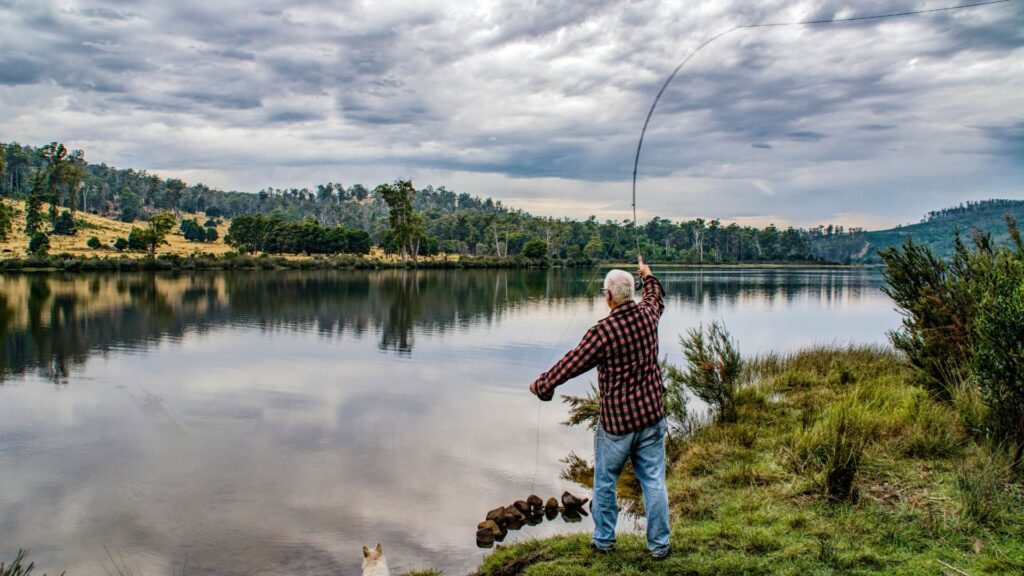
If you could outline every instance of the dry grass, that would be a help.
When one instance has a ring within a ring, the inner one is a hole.
[[[70,254],[76,256],[91,256],[108,257],[122,255],[111,247],[119,236],[127,239],[133,225],[142,228],[146,227],[146,222],[125,223],[114,219],[76,211],[75,218],[79,228],[74,236],[50,235],[50,254]],[[209,254],[221,256],[234,250],[223,241],[230,225],[230,219],[222,219],[221,225],[217,226],[218,238],[215,242],[203,243],[191,242],[185,239],[177,227],[167,237],[168,244],[158,247],[157,254],[171,254],[182,256]],[[0,243],[0,258],[26,258],[29,236],[24,234],[25,220],[25,202],[17,200],[0,199],[3,203],[14,208],[16,212],[13,228],[6,242]],[[398,264],[401,260],[400,255],[386,254],[375,246],[366,259],[386,264]],[[424,262],[459,261],[459,255],[440,254],[435,256],[420,256],[419,261]],[[180,213],[178,221],[195,218],[200,224],[204,224],[208,217],[199,213]],[[105,247],[98,249],[87,248],[87,240],[95,235]],[[283,255],[289,259],[304,259],[310,257],[302,255]],[[144,257],[144,253],[122,253],[131,257]],[[49,205],[44,205],[44,213]]]
[[[111,247],[118,237],[127,237],[133,225],[142,228],[147,227],[144,221],[138,221],[133,224],[87,213],[76,212],[75,217],[78,227],[77,234],[70,236],[50,235],[50,252],[54,254],[66,253],[78,256],[109,256],[119,254]],[[221,255],[233,250],[222,241],[231,221],[224,220],[217,228],[219,240],[209,243],[199,243],[187,241],[176,227],[167,238],[168,244],[158,248],[158,254],[174,254],[185,256],[195,253],[207,253]],[[14,208],[17,212],[12,230],[6,242],[0,243],[0,250],[4,258],[17,257],[27,257],[28,235],[24,234],[25,220],[25,205],[22,201],[3,199],[2,202]],[[95,249],[88,248],[86,244],[91,236],[96,236],[105,248]],[[182,213],[180,219],[197,219],[202,225],[207,219],[206,215]],[[44,205],[44,211],[49,208]]]

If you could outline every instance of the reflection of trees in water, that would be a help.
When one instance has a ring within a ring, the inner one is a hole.
[[[598,285],[588,286],[592,270],[390,270],[372,272],[302,271],[150,274],[42,275],[8,276],[0,288],[0,339],[4,351],[0,363],[0,378],[33,370],[54,381],[66,380],[73,366],[83,363],[90,354],[105,353],[113,348],[141,348],[164,338],[181,338],[190,332],[203,332],[222,325],[256,326],[264,331],[313,331],[333,339],[349,335],[358,339],[373,331],[381,349],[411,354],[415,334],[464,329],[477,323],[494,324],[517,307],[551,307],[594,296]],[[671,301],[686,303],[792,300],[798,297],[829,302],[878,290],[878,277],[854,271],[759,271],[702,272],[696,271],[674,272],[662,276]]]
[[[669,300],[692,304],[715,302],[731,305],[741,301],[758,301],[764,303],[771,303],[779,301],[792,302],[798,298],[821,301],[825,305],[851,298],[859,298],[871,294],[878,294],[881,283],[881,275],[866,269],[842,269],[838,270],[818,269],[781,269],[719,270],[691,270],[666,274],[661,278]]]

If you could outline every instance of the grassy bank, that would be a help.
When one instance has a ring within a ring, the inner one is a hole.
[[[747,363],[746,385],[737,396],[737,421],[706,425],[673,446],[668,481],[672,515],[672,555],[662,563],[650,560],[642,536],[622,535],[615,552],[604,556],[587,550],[589,534],[553,538],[498,549],[480,568],[479,575],[740,574],[1024,574],[1024,507],[1020,485],[1010,481],[1005,455],[989,448],[975,427],[979,419],[977,399],[967,392],[954,407],[931,400],[925,392],[908,384],[909,373],[892,351],[869,348],[816,348],[790,356],[761,358]],[[828,494],[836,476],[853,472],[853,491],[848,500],[838,500]]]

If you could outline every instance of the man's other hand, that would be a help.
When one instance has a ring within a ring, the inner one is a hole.
[[[644,264],[642,256],[638,256],[638,274],[643,278],[651,275],[650,269],[648,265]]]

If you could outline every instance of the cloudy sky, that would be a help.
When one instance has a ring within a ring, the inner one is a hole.
[[[42,145],[56,138],[85,151],[87,159],[231,189],[307,186],[326,181],[373,184],[401,177],[488,197],[541,214],[620,218],[629,216],[632,158],[647,109],[668,73],[703,40],[738,24],[850,17],[953,5],[960,0],[800,0],[667,2],[587,0],[447,2],[406,1],[254,2],[238,0],[102,1],[0,0],[0,140]],[[1024,0],[920,16],[821,26],[741,29],[709,45],[681,71],[656,110],[640,161],[639,218],[709,216],[731,221],[807,225],[830,222],[874,228],[918,220],[925,211],[976,198],[1024,198]]]

